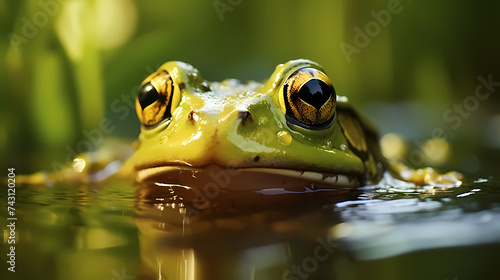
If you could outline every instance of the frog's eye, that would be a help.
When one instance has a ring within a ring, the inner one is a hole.
[[[283,88],[283,102],[285,106],[285,115],[288,122],[309,129],[316,130],[325,129],[331,126],[334,120],[336,104],[336,94],[332,84],[328,77],[322,72],[313,68],[303,68],[296,71],[288,77]]]
[[[143,125],[148,126],[152,126],[167,118],[171,118],[171,107],[174,91],[174,83],[169,73],[165,71],[159,71],[152,74],[144,80],[139,91],[138,96],[136,99],[136,109],[138,117]]]

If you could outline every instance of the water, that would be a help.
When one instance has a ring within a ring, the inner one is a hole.
[[[492,179],[478,179],[458,187],[439,189],[432,188],[416,189],[411,186],[386,181],[376,186],[367,186],[360,189],[318,190],[311,187],[305,189],[262,191],[222,191],[203,196],[184,186],[149,182],[137,187],[124,180],[99,185],[42,187],[18,186],[16,194],[16,255],[15,273],[7,271],[8,231],[3,232],[1,279],[127,279],[368,279],[500,279],[500,183]],[[6,196],[3,192],[1,198],[2,224],[6,224]]]

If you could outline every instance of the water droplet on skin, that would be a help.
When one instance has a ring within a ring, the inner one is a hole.
[[[345,151],[346,149],[346,145],[345,144],[341,144],[340,148],[341,148],[342,151]]]
[[[290,145],[292,141],[292,136],[286,131],[279,131],[277,134],[279,140],[282,144],[286,145]]]
[[[160,137],[160,145],[162,145],[167,141],[168,137],[167,137],[163,135],[163,136]]]

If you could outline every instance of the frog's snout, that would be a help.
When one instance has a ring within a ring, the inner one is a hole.
[[[200,118],[201,113],[200,112],[196,110],[192,110],[188,115],[188,116],[187,120],[193,124],[194,125]]]
[[[213,122],[217,122],[220,124],[222,120],[232,120],[231,122],[237,121],[240,125],[244,126],[253,122],[253,118],[252,114],[247,110],[243,109],[233,111],[224,117],[216,114],[212,114],[204,110],[191,110],[187,117],[187,121],[194,125],[207,124]]]
[[[252,114],[248,111],[247,110],[243,110],[238,112],[238,119],[241,119],[241,125],[243,125],[248,124],[253,122]]]

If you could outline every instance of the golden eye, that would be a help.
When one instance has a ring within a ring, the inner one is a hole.
[[[145,79],[141,85],[136,101],[136,109],[138,117],[143,125],[148,126],[152,126],[167,118],[171,118],[172,97],[174,93],[174,83],[169,73],[165,71],[159,71],[152,74]]]
[[[283,88],[283,97],[286,110],[285,114],[288,122],[309,129],[316,130],[325,129],[331,126],[334,120],[336,104],[336,94],[332,84],[328,77],[322,72],[313,68],[303,68],[296,71],[289,76]]]

